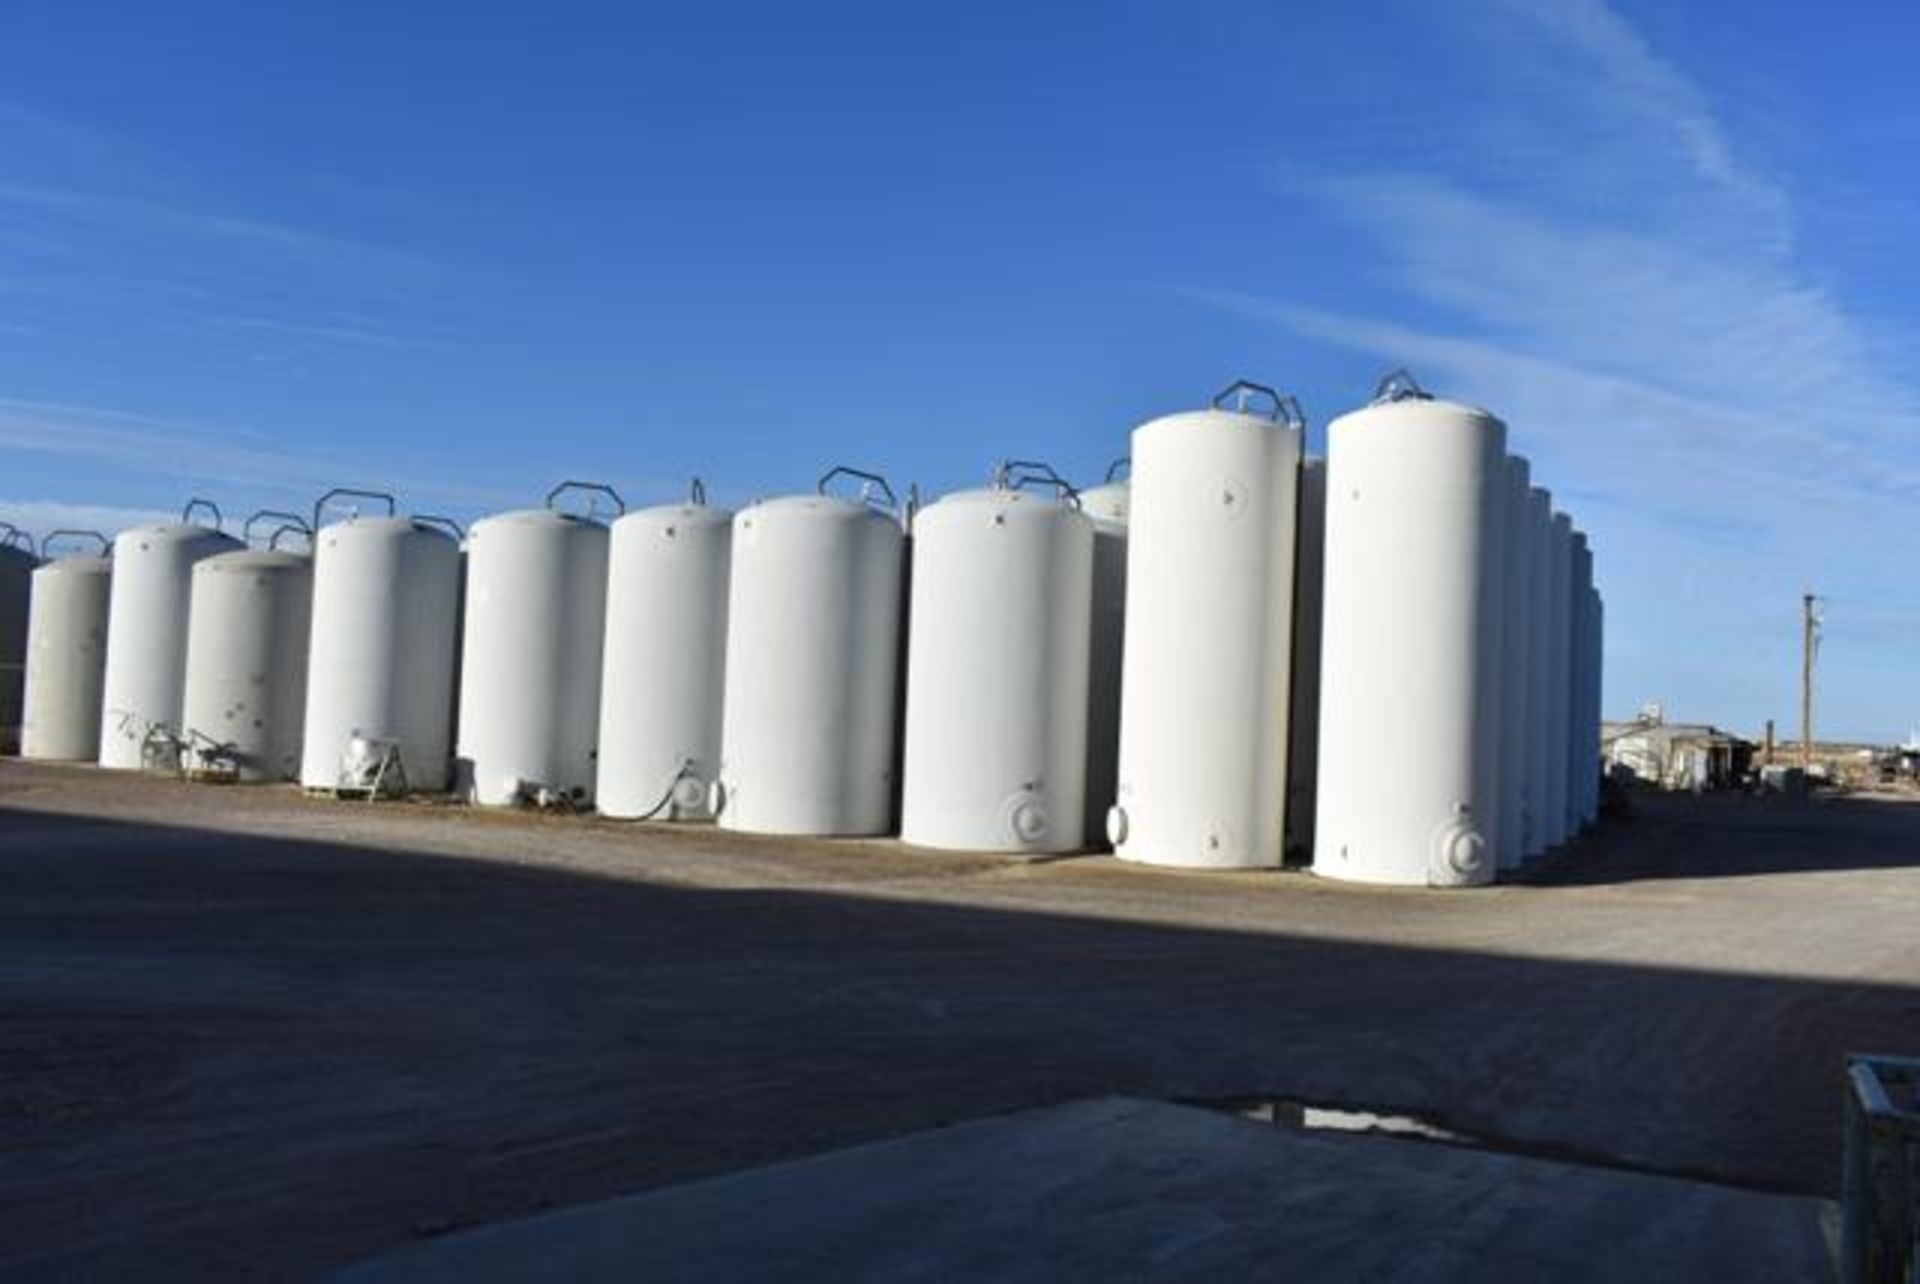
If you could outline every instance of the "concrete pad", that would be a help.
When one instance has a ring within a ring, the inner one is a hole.
[[[1109,1097],[1003,1116],[500,1225],[391,1253],[340,1275],[343,1284],[550,1280],[736,1281],[1165,1280],[1636,1281],[1724,1279],[1802,1281],[1832,1277],[1820,1224],[1822,1201],[1419,1142],[1282,1129],[1194,1108]]]

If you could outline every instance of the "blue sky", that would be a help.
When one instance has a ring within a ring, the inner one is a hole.
[[[11,5],[0,18],[0,516],[28,525],[125,523],[203,492],[234,512],[299,504],[333,483],[389,486],[412,508],[467,517],[531,501],[567,475],[613,481],[634,504],[671,498],[695,472],[726,502],[805,487],[832,462],[860,463],[935,492],[978,481],[996,457],[1039,456],[1084,479],[1126,450],[1126,430],[1245,374],[1296,391],[1319,427],[1364,399],[1381,369],[1404,362],[1437,391],[1490,406],[1594,541],[1609,612],[1608,713],[1662,699],[1672,714],[1755,730],[1768,715],[1794,726],[1800,591],[1827,593],[1821,726],[1830,733],[1900,739],[1920,719],[1919,598],[1909,532],[1920,488],[1920,111],[1908,63],[1920,16],[1893,2],[1820,18],[1800,5],[1559,3],[950,5],[103,4]]]

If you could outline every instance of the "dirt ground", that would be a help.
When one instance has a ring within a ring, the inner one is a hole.
[[[1512,1149],[1809,1194],[1836,1190],[1843,1051],[1920,1054],[1920,804],[1883,799],[1639,798],[1636,815],[1577,842],[1516,885],[1454,894],[1344,887],[1296,873],[1174,875],[1091,858],[1035,863],[940,855],[883,843],[794,843],[599,821],[309,800],[291,789],[201,786],[0,762],[0,1275],[9,1279],[306,1278],[388,1247],[488,1221],[1016,1108],[1111,1093],[1182,1099],[1273,1097],[1413,1112]]]

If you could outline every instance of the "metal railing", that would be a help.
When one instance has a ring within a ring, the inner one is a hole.
[[[1849,1056],[1847,1074],[1841,1261],[1842,1284],[1915,1284],[1920,1278],[1920,1217],[1915,1210],[1920,1194],[1920,1059],[1873,1055]]]

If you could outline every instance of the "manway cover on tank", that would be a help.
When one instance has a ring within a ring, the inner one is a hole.
[[[213,527],[184,521],[137,527],[121,532],[114,541],[109,623],[100,743],[101,766],[137,770],[147,764],[150,746],[162,754],[164,765],[175,766],[185,681],[187,638],[193,565],[205,557],[241,549],[241,542],[219,531],[219,510],[204,500],[189,502],[184,519],[202,510],[212,517]]]
[[[881,478],[838,467],[821,480],[819,494],[772,499],[744,509],[735,517],[730,585],[721,774],[715,797],[721,827],[748,832],[803,835],[875,835],[891,832],[898,662],[905,539],[894,494]],[[868,488],[855,500],[825,493],[840,476],[862,479]]]
[[[50,545],[57,536],[84,535],[98,542],[104,554],[112,545],[98,532],[60,532],[48,534],[41,547],[49,559],[33,572],[21,752],[24,757],[37,760],[91,762],[98,756],[109,615],[112,562],[108,556],[76,554],[51,557]]]
[[[1373,404],[1335,420],[1329,430],[1318,806],[1314,871],[1322,876],[1366,882],[1443,886],[1485,883],[1494,875],[1498,823],[1497,636],[1502,626],[1498,541],[1505,534],[1505,426],[1485,411],[1429,398],[1402,373],[1385,380]]]
[[[34,553],[30,536],[10,523],[0,522],[0,754],[17,752],[22,717],[32,576],[40,560]]]
[[[606,495],[622,513],[625,506],[609,486],[566,481],[549,493],[547,508],[516,511],[485,518],[471,528],[458,728],[459,787],[481,805],[505,806],[528,801],[587,807],[594,795],[608,558],[608,529],[592,517],[561,512],[552,507],[565,492]]]
[[[994,487],[949,494],[915,516],[901,838],[908,843],[946,849],[1019,852],[1069,852],[1082,846],[1094,531],[1072,488],[1045,466],[1014,460],[998,469]]]
[[[619,819],[706,819],[720,761],[733,513],[707,505],[704,487],[696,478],[688,502],[655,506],[625,514],[612,527],[601,698],[598,803],[601,813]]]
[[[1297,476],[1304,424],[1296,402],[1264,387],[1241,382],[1215,398],[1213,409],[1156,419],[1134,431],[1118,796],[1107,826],[1119,857],[1147,863],[1214,868],[1279,866],[1283,852]],[[1268,415],[1248,411],[1261,398],[1271,405]]]
[[[355,515],[323,526],[318,523],[335,491],[316,504],[313,622],[300,778],[304,787],[324,790],[443,791],[449,784],[455,660],[460,624],[460,528],[445,519],[395,516],[392,498],[376,491],[357,494],[387,503],[386,514]]]
[[[199,777],[253,782],[291,780],[297,777],[304,715],[312,597],[311,559],[306,553],[253,549],[203,558],[193,569],[183,720],[183,767]]]

